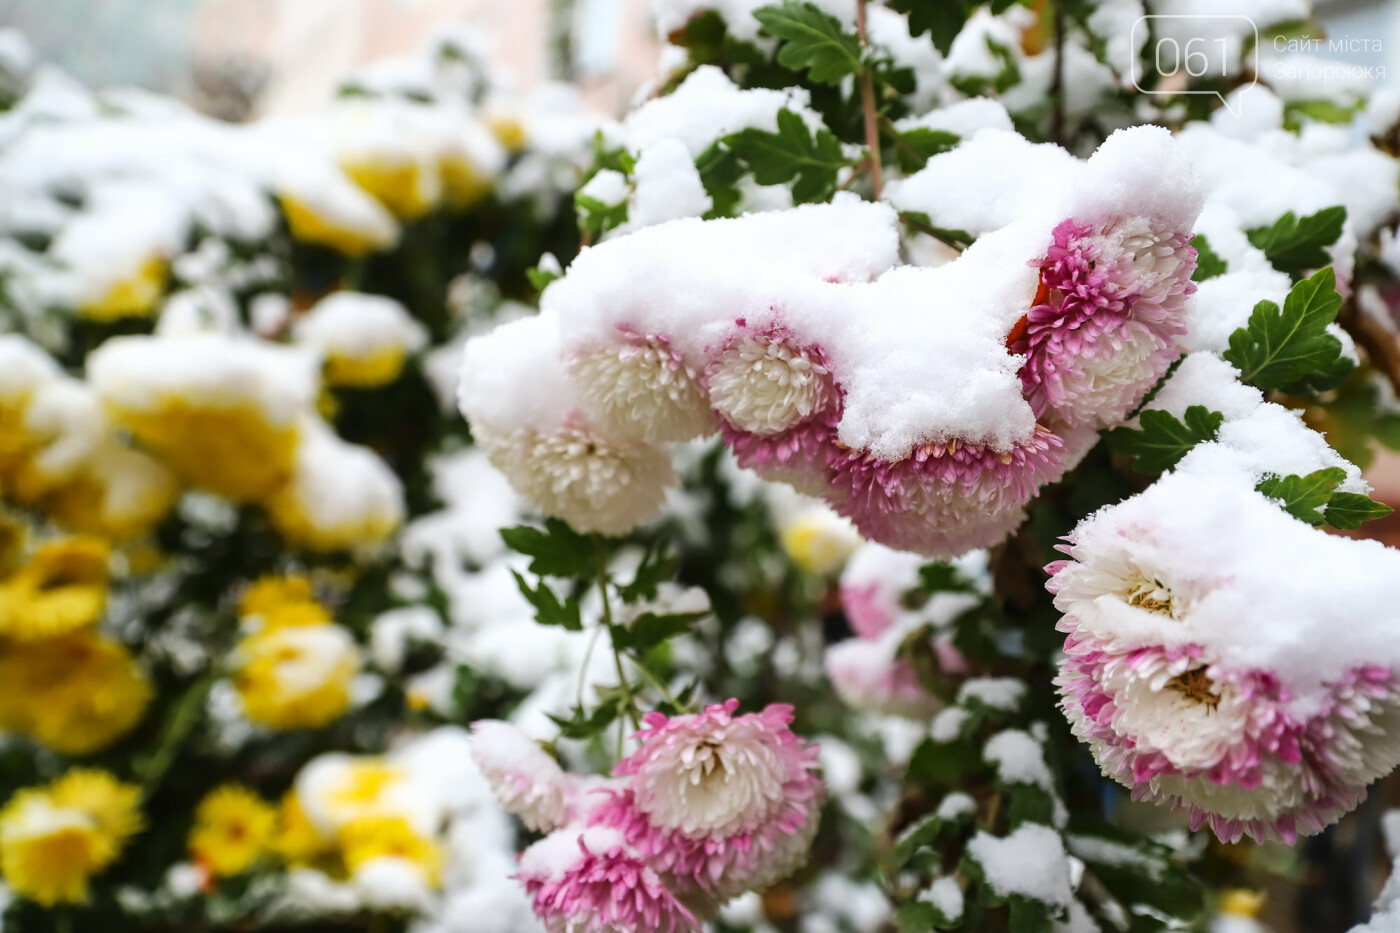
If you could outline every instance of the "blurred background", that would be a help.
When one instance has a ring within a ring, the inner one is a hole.
[[[178,95],[206,112],[229,119],[309,110],[330,96],[343,76],[367,68],[392,68],[395,59],[415,53],[436,32],[466,25],[479,33],[493,60],[509,71],[522,91],[552,77],[579,81],[593,106],[610,113],[620,112],[654,73],[658,47],[645,0],[0,0],[0,24],[21,27],[42,60],[55,62],[91,86],[130,84]],[[1395,0],[1318,0],[1316,8],[1330,35],[1382,40],[1382,52],[1332,53],[1332,57],[1387,70],[1387,85],[1400,76],[1400,3]]]

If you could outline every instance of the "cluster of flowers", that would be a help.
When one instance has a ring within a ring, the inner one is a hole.
[[[679,220],[628,233],[585,251],[542,296],[540,317],[510,324],[468,344],[459,397],[478,442],[530,505],[586,530],[618,534],[655,515],[675,477],[664,444],[720,432],[740,464],[825,499],[874,541],[929,555],[950,555],[997,541],[1021,521],[1029,497],[1076,462],[1102,427],[1123,419],[1179,354],[1196,254],[1187,241],[1201,201],[1189,169],[1165,131],[1138,127],[1115,134],[1087,164],[1060,153],[1069,169],[1045,180],[1045,198],[940,267],[899,266],[896,216],[887,207],[855,199],[715,221]],[[1006,145],[1030,145],[1008,131]]]
[[[737,715],[737,699],[688,715],[647,714],[636,737],[640,746],[615,766],[612,779],[570,774],[513,726],[491,720],[474,725],[476,759],[505,808],[546,836],[522,854],[518,876],[533,899],[534,910],[552,933],[606,933],[623,929],[693,933],[728,900],[746,891],[764,889],[801,866],[816,832],[824,788],[815,773],[817,750],[791,733],[792,707],[772,704],[761,712]]]

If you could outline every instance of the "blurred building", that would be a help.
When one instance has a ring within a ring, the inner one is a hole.
[[[600,108],[615,111],[625,106],[634,91],[653,76],[657,49],[648,17],[648,0],[323,0],[200,0],[194,26],[194,60],[217,71],[219,61],[265,66],[266,82],[257,105],[260,113],[308,110],[322,103],[344,76],[370,63],[414,53],[438,30],[469,27],[481,34],[493,57],[524,90],[562,72],[567,57],[573,74]],[[562,56],[557,45],[562,35],[569,42],[570,54]]]

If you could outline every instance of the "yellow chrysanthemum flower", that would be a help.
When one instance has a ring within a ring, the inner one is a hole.
[[[277,815],[275,809],[254,793],[240,786],[229,784],[215,789],[202,800],[195,811],[195,823],[188,840],[189,849],[197,863],[204,865],[216,876],[232,876],[246,871],[265,853],[271,849],[277,830]]]
[[[283,193],[278,197],[292,236],[299,241],[325,246],[350,257],[360,257],[373,251],[392,247],[397,240],[397,229],[387,215],[371,224],[355,224],[334,218],[324,211],[319,211],[309,202],[289,193]]]
[[[293,790],[288,792],[281,801],[277,834],[272,845],[275,852],[290,865],[328,867],[336,851],[330,840],[323,836],[310,821],[302,807],[297,792]]]
[[[135,438],[191,484],[239,502],[262,499],[284,483],[292,474],[299,433],[295,424],[278,425],[270,422],[257,404],[233,404],[226,407],[208,406],[169,396],[148,413],[114,407],[113,418],[132,433]]]
[[[237,668],[233,681],[249,719],[270,729],[281,730],[319,728],[339,717],[350,706],[350,683],[361,667],[359,654],[349,633],[335,624],[281,626],[263,630],[244,638],[236,650]]]
[[[71,537],[50,542],[37,550],[27,565],[0,583],[0,636],[23,640],[54,637],[94,625],[100,617],[106,605],[109,545],[100,539],[88,537]]]
[[[390,857],[406,860],[417,868],[426,882],[434,887],[438,884],[442,863],[442,852],[433,840],[419,835],[405,818],[396,816],[369,816],[353,820],[345,825],[340,832],[340,843],[347,869],[353,873],[366,863],[378,858]]]
[[[309,577],[301,574],[284,575],[266,575],[250,584],[239,600],[238,611],[240,617],[267,616],[284,607],[307,603],[314,603],[313,586]]]
[[[139,790],[99,771],[73,771],[47,787],[18,791],[0,813],[0,874],[13,892],[46,906],[87,901],[89,880],[115,861],[129,837],[140,831]]]
[[[152,457],[109,439],[77,475],[45,496],[39,506],[66,529],[119,541],[129,540],[150,531],[169,513],[179,495],[179,485],[173,474]]]
[[[169,278],[169,264],[163,257],[151,256],[141,263],[129,275],[114,282],[105,294],[95,300],[84,303],[77,309],[79,315],[90,320],[107,322],[126,317],[147,316],[154,311],[166,289]]]
[[[494,186],[494,179],[480,171],[472,161],[460,154],[444,154],[438,164],[443,187],[444,199],[450,208],[457,211],[464,211],[475,205],[488,195]]]
[[[0,641],[0,681],[6,688],[0,691],[0,729],[29,734],[42,744],[67,755],[86,755],[110,745],[139,723],[152,697],[151,687],[127,649],[120,644],[88,631],[57,638],[30,642]]]
[[[821,506],[801,513],[781,527],[780,538],[783,549],[800,569],[813,575],[828,575],[838,572],[856,549],[863,543],[863,539],[850,523]]]
[[[514,153],[523,150],[527,142],[527,133],[524,124],[520,118],[514,114],[498,110],[489,112],[484,116],[484,122],[495,137],[507,151]]]
[[[441,192],[441,180],[434,165],[415,159],[390,159],[366,154],[346,157],[341,160],[341,168],[357,186],[373,197],[392,214],[401,220],[411,220],[420,217],[436,206]]]

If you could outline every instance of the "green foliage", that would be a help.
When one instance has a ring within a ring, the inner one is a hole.
[[[837,85],[845,78],[859,73],[862,67],[860,43],[856,36],[844,32],[838,20],[811,3],[786,0],[782,4],[759,7],[753,14],[761,23],[766,33],[784,41],[777,54],[778,63],[797,71],[806,70],[812,82]]]
[[[574,200],[580,232],[586,237],[596,239],[606,232],[619,226],[627,221],[628,213],[628,202],[624,200],[616,205],[607,205],[596,199],[580,193],[575,193]]]
[[[560,626],[571,631],[582,631],[580,607],[578,600],[572,596],[561,600],[551,587],[544,580],[532,587],[518,571],[511,571],[522,594],[536,610],[536,621],[540,624],[548,626]]]
[[[696,158],[696,167],[704,187],[712,202],[712,209],[706,213],[705,218],[732,216],[741,198],[738,183],[745,173],[745,167],[736,154],[721,142],[715,142]]]
[[[801,117],[785,108],[778,113],[776,134],[749,128],[726,137],[723,142],[749,169],[760,185],[791,184],[794,203],[826,201],[836,188],[838,170],[851,164],[845,156],[840,143],[834,135],[824,128],[819,128],[814,136]]]
[[[572,708],[570,716],[566,719],[547,714],[552,721],[559,727],[562,736],[570,739],[585,740],[598,736],[624,714],[630,701],[625,694],[615,691],[600,691],[602,695],[598,704],[591,713],[585,711],[583,707],[577,705]]]
[[[552,282],[562,277],[562,273],[554,271],[550,271],[539,267],[534,267],[526,270],[526,276],[532,287],[541,292]]]
[[[1112,449],[1134,457],[1133,471],[1146,474],[1159,474],[1172,468],[1197,444],[1214,440],[1225,417],[1198,404],[1186,408],[1183,421],[1165,410],[1144,410],[1139,417],[1140,429],[1121,427],[1108,432],[1107,441]]]
[[[562,520],[551,518],[546,520],[544,529],[527,526],[518,526],[501,530],[500,534],[506,545],[515,551],[531,558],[529,570],[537,575],[570,578],[590,575],[595,571],[597,550],[595,540],[577,532]]]
[[[1192,275],[1192,280],[1199,283],[1223,274],[1227,271],[1227,262],[1214,252],[1204,234],[1197,234],[1192,241],[1192,245],[1197,251],[1197,265]]]
[[[965,24],[974,7],[968,0],[891,0],[890,6],[898,12],[907,14],[909,30],[912,37],[927,33],[942,54],[947,55],[955,38]]]
[[[1249,242],[1264,253],[1275,268],[1297,277],[1308,270],[1321,268],[1331,261],[1326,248],[1336,242],[1341,235],[1347,212],[1343,206],[1334,206],[1299,219],[1291,210],[1270,226],[1253,229],[1248,232]]]
[[[619,649],[641,654],[656,647],[669,639],[689,631],[697,621],[707,616],[709,612],[661,613],[646,612],[640,615],[629,624],[616,626],[613,630],[614,645]]]
[[[950,132],[925,128],[917,128],[901,132],[892,131],[896,156],[901,170],[907,175],[921,170],[932,156],[948,151],[956,147],[960,141],[960,137]]]
[[[1326,330],[1334,321],[1343,301],[1335,288],[1335,273],[1328,267],[1295,285],[1287,296],[1282,311],[1274,302],[1262,301],[1256,305],[1247,325],[1231,334],[1228,348],[1222,356],[1239,370],[1244,381],[1266,391],[1280,391],[1291,394],[1315,393],[1334,388],[1344,382],[1354,369],[1352,361],[1342,355],[1342,342]]]
[[[1266,477],[1256,487],[1261,493],[1280,502],[1285,510],[1297,518],[1314,525],[1327,524],[1340,529],[1355,529],[1366,521],[1383,517],[1394,511],[1389,507],[1360,494],[1335,491],[1337,486],[1346,479],[1346,473],[1341,467],[1333,467],[1312,472],[1304,476],[1295,475]]]

